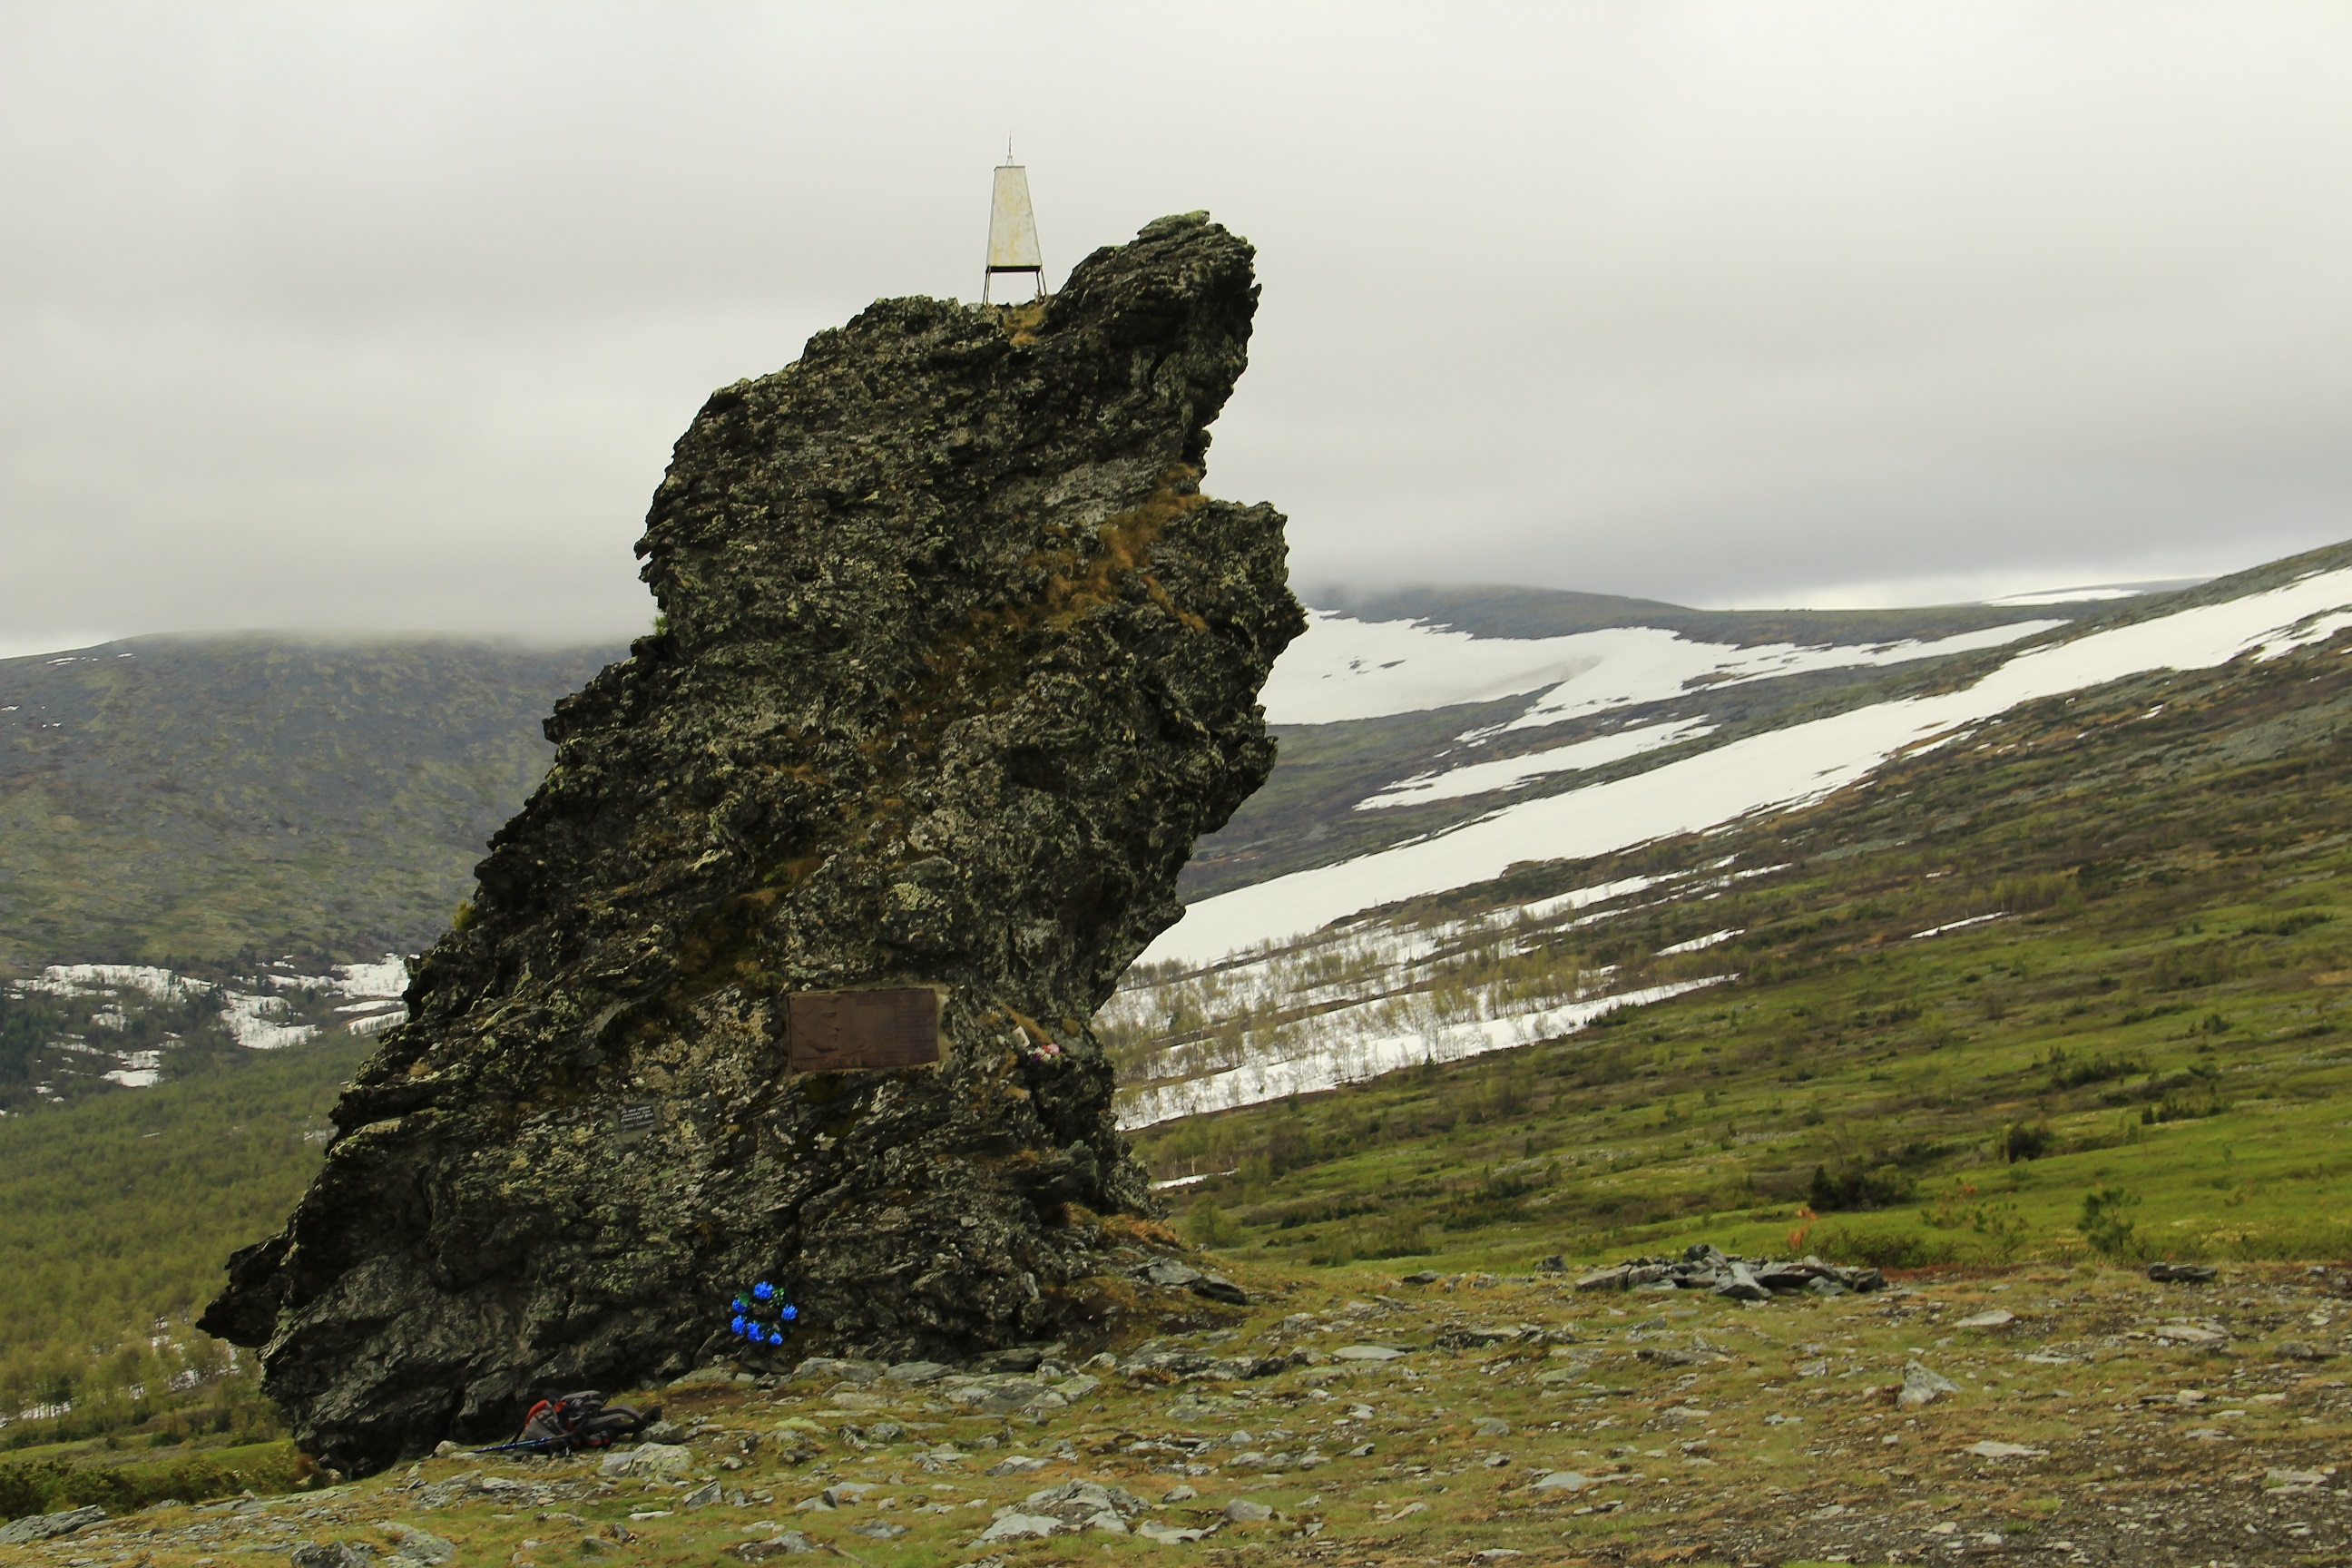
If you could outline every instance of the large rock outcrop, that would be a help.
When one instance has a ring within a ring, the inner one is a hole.
[[[205,1326],[263,1352],[266,1385],[312,1453],[362,1472],[442,1439],[509,1431],[531,1391],[550,1384],[625,1386],[681,1372],[725,1349],[725,1301],[755,1278],[778,1279],[801,1305],[805,1334],[884,1354],[971,1350],[1066,1331],[1082,1317],[1104,1243],[1090,1216],[1143,1209],[1148,1193],[1110,1118],[1111,1072],[1086,1024],[1131,959],[1181,912],[1173,885],[1197,836],[1221,825],[1273,763],[1256,692],[1304,616],[1286,587],[1282,516],[1199,493],[1209,425],[1242,372],[1256,295],[1247,243],[1196,214],[1089,257],[1049,302],[1009,309],[889,300],[811,341],[799,363],[714,394],[678,444],[638,548],[665,621],[550,719],[553,771],[478,867],[478,893],[415,971],[409,1013],[340,1101],[325,1167],[281,1234],[238,1255]],[[937,1068],[795,1073],[787,1021],[795,994],[940,987]]]

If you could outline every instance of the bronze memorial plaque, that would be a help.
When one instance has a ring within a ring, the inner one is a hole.
[[[789,1056],[793,1072],[900,1068],[934,1065],[939,1059],[940,994],[925,987],[877,991],[793,994],[788,999]]]

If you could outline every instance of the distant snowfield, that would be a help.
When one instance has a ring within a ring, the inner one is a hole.
[[[1642,626],[1582,635],[1607,642],[1607,650],[1589,668],[1544,693],[1524,714],[1499,728],[1503,731],[1527,730],[1612,709],[1668,700],[1697,689],[1709,690],[1790,674],[1890,665],[1996,647],[2068,624],[2062,618],[2021,621],[1933,640],[1904,639],[1872,645],[1809,647],[1780,643],[1740,648],[1687,641],[1676,634]]]
[[[1529,780],[1564,772],[1584,771],[1714,733],[1717,727],[1701,718],[1673,723],[1638,727],[1519,756],[1468,765],[1405,779],[1356,804],[1355,810],[1379,809],[1479,795],[1510,788]]]
[[[1291,875],[1202,900],[1146,950],[1142,962],[1212,963],[1233,951],[1285,940],[1376,905],[1491,879],[1517,863],[1596,856],[1675,834],[1701,830],[1758,811],[1790,808],[1851,784],[1905,750],[1946,741],[2021,703],[2151,671],[2208,669],[2251,651],[2275,658],[2352,625],[2352,569],[2313,574],[2288,585],[2021,653],[1972,686],[1954,693],[1883,703],[1736,742],[1635,775],[1507,806],[1452,831],[1333,866]],[[1433,667],[1414,678],[1422,692],[1446,689]],[[1365,677],[1359,707],[1374,713],[1372,677]]]
[[[99,963],[51,964],[35,978],[11,984],[16,994],[44,994],[62,998],[100,998],[107,1004],[90,1018],[100,1027],[122,1028],[125,1008],[132,995],[168,1005],[208,999],[216,1005],[222,1025],[240,1047],[262,1052],[303,1045],[323,1032],[318,1025],[278,1022],[289,1012],[286,991],[319,993],[356,999],[335,1008],[337,1014],[352,1015],[342,1026],[350,1034],[366,1037],[403,1023],[407,965],[398,955],[386,954],[379,963],[339,965],[323,976],[297,973],[284,961],[264,966],[249,982],[251,991],[155,966]],[[161,1079],[164,1053],[159,1049],[113,1051],[117,1066],[99,1076],[125,1088],[150,1088]],[[76,1037],[49,1043],[57,1048],[101,1055]]]
[[[2065,624],[2063,620],[2024,621],[1931,641],[1907,639],[1871,645],[1801,646],[1784,643],[1742,647],[1688,640],[1676,633],[1651,627],[1613,628],[1549,638],[1483,638],[1420,622],[1370,622],[1310,609],[1307,630],[1278,659],[1262,696],[1271,723],[1306,725],[1372,718],[1504,698],[1549,688],[1533,710],[1507,728],[1534,727],[1586,713],[1675,698],[1696,682],[1717,687],[1808,671],[1894,664],[1998,646]]]
[[[2176,578],[2072,585],[2059,588],[2014,593],[1984,600],[1987,605],[2006,607],[2027,607],[2062,604],[2118,600],[2184,589],[2211,580],[2207,577],[2181,577]]]

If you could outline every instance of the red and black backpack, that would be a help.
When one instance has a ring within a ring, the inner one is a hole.
[[[659,1408],[641,1412],[627,1406],[607,1405],[600,1392],[591,1390],[564,1393],[550,1392],[530,1409],[519,1442],[550,1453],[604,1448],[617,1441],[635,1436],[660,1416]]]

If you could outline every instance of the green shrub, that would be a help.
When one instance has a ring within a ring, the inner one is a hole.
[[[1409,1213],[1392,1214],[1374,1224],[1357,1224],[1336,1227],[1320,1237],[1308,1254],[1308,1262],[1319,1267],[1341,1266],[1362,1260],[1376,1260],[1423,1255],[1430,1251],[1424,1222]]]
[[[1985,1258],[2006,1262],[2021,1256],[2031,1229],[2016,1203],[1978,1199],[1977,1188],[1965,1184],[1940,1195],[1919,1214],[1922,1222],[1932,1227],[1948,1230],[1968,1230],[1981,1239],[1979,1249]]]
[[[1522,1214],[1521,1199],[1540,1190],[1541,1184],[1516,1172],[1498,1175],[1489,1169],[1477,1187],[1447,1202],[1438,1220],[1442,1228],[1451,1231],[1474,1230]]]
[[[2252,923],[2242,928],[2244,934],[2290,937],[2333,919],[2332,913],[2323,910],[2305,909],[2294,911],[2274,921]]]
[[[2079,1224],[2084,1240],[2098,1255],[2116,1262],[2130,1261],[2137,1253],[2134,1222],[2125,1216],[2125,1211],[2141,1203],[2139,1196],[2126,1190],[2104,1185],[2084,1194]]]
[[[2071,1058],[2063,1047],[2053,1047],[2043,1058],[2052,1089],[2062,1089],[2083,1087],[2149,1071],[2146,1057],[2126,1053],[2102,1053],[2083,1058]]]
[[[1392,1218],[1368,1236],[1360,1256],[1371,1260],[1421,1255],[1430,1250],[1423,1224],[1416,1218],[1400,1215]]]
[[[50,1511],[48,1501],[58,1482],[61,1467],[51,1465],[0,1465],[0,1518],[14,1519]]]
[[[2014,1122],[2006,1129],[2001,1138],[2000,1151],[2008,1163],[2034,1160],[2053,1152],[2056,1142],[2047,1121],[2034,1123]]]
[[[1889,1163],[1872,1168],[1848,1167],[1832,1175],[1825,1165],[1815,1165],[1810,1190],[1810,1206],[1821,1213],[1891,1207],[1908,1202],[1916,1192],[1916,1180],[1898,1166]]]
[[[9,1519],[95,1504],[118,1516],[168,1499],[192,1502],[252,1491],[265,1495],[295,1489],[312,1473],[313,1465],[287,1440],[260,1446],[195,1452],[177,1458],[125,1465],[79,1465],[54,1459],[0,1465],[0,1514]]]
[[[1239,1225],[1223,1211],[1213,1199],[1204,1196],[1191,1205],[1184,1215],[1185,1231],[1195,1245],[1205,1247],[1223,1247],[1231,1245],[1239,1238]]]
[[[1898,1268],[1911,1268],[1959,1261],[1963,1252],[1955,1238],[1933,1237],[1917,1228],[1876,1229],[1831,1226],[1816,1230],[1809,1239],[1816,1254],[1831,1261]]]
[[[2236,956],[2222,941],[2210,941],[2162,952],[2150,965],[2148,984],[2158,991],[2210,986],[2234,978],[2240,970]]]
[[[2314,1219],[2283,1224],[2261,1225],[2203,1238],[2200,1255],[2253,1260],[2352,1258],[2352,1220]]]

